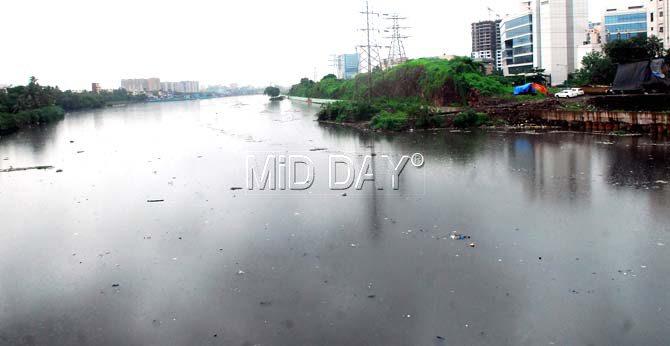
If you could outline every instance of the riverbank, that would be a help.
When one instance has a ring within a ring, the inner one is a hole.
[[[403,132],[425,129],[444,129],[491,128],[513,130],[535,128],[549,128],[590,132],[611,133],[615,135],[645,133],[668,135],[670,131],[670,112],[663,109],[670,100],[670,95],[623,95],[621,96],[587,96],[571,99],[558,99],[547,97],[493,98],[484,98],[468,107],[436,107],[424,106],[424,112],[418,112],[406,109],[422,105],[413,101],[384,101],[381,106],[377,103],[365,110],[363,104],[348,101],[328,100],[321,102],[323,108],[318,112],[319,121],[328,124],[335,124],[366,131],[380,131]],[[389,103],[397,106],[386,107]]]

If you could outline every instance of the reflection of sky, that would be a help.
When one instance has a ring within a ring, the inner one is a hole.
[[[0,142],[0,164],[19,166],[53,164],[65,172],[33,171],[0,174],[0,279],[0,343],[121,344],[326,344],[431,344],[439,334],[453,344],[660,344],[667,339],[669,254],[659,243],[669,244],[668,187],[653,182],[669,179],[668,147],[652,146],[648,139],[616,138],[614,145],[599,144],[602,138],[584,134],[525,134],[420,132],[394,135],[366,133],[314,123],[315,107],[289,102],[272,104],[254,97],[139,106],[80,113],[51,127],[19,133]],[[427,162],[421,170],[408,169],[401,178],[401,191],[348,191],[348,195],[317,196],[314,190],[288,199],[229,190],[232,186],[244,186],[244,164],[247,151],[299,152],[314,156],[317,174],[324,171],[328,152],[423,154]],[[447,238],[453,230],[468,234],[476,248]],[[165,198],[163,204],[147,204],[146,199]],[[328,148],[325,152],[308,152],[313,148]]]

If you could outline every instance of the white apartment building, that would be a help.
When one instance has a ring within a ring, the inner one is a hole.
[[[647,4],[647,32],[648,36],[655,36],[661,38],[666,49],[670,47],[670,21],[668,17],[670,10],[670,0],[650,0]]]
[[[534,50],[534,60],[537,67],[545,70],[547,74],[551,75],[551,85],[561,84],[567,80],[569,74],[574,72],[580,67],[581,58],[577,48],[584,43],[586,33],[588,29],[588,11],[587,0],[534,0],[532,5],[534,30],[533,45],[538,48]]]

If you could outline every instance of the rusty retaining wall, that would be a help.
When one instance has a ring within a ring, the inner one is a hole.
[[[566,125],[572,128],[581,128],[587,131],[609,131],[633,129],[642,129],[654,132],[670,132],[670,113],[654,112],[601,111],[575,111],[553,110],[537,110],[533,115],[549,123],[557,123]]]

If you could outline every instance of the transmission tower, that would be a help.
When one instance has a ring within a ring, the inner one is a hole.
[[[369,3],[367,0],[365,2],[365,11],[361,12],[365,20],[365,28],[359,30],[365,32],[365,42],[358,46],[359,52],[359,70],[362,72],[366,72],[368,81],[367,96],[368,101],[371,101],[372,83],[372,74],[376,67],[381,67],[380,49],[384,48],[376,43],[376,37],[379,33],[378,29],[375,28],[374,19],[379,17],[381,14],[370,10]]]
[[[404,40],[410,37],[401,32],[411,27],[402,26],[400,23],[408,18],[402,17],[397,14],[384,14],[385,18],[391,22],[391,25],[384,32],[391,32],[391,36],[384,37],[390,40],[389,53],[388,58],[385,62],[385,67],[391,67],[404,62],[408,60],[406,54]]]

